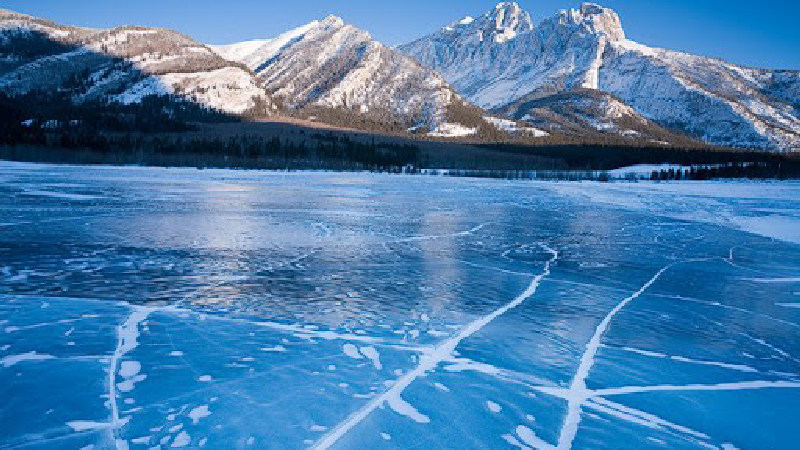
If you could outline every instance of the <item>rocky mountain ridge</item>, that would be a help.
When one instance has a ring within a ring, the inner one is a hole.
[[[322,20],[315,21],[270,40],[252,41],[213,48],[223,57],[246,65],[253,70],[268,90],[291,110],[322,108],[337,109],[348,115],[368,115],[372,121],[397,122],[405,129],[419,130],[424,128],[434,135],[458,137],[476,134],[478,126],[488,126],[481,118],[482,113],[475,108],[468,118],[456,118],[455,110],[470,111],[470,106],[434,71],[374,40],[369,33],[346,23],[339,17],[330,16]]]
[[[532,139],[563,135],[573,139],[655,145],[705,143],[724,146],[762,149],[775,152],[800,151],[800,72],[745,68],[716,59],[645,46],[629,39],[615,11],[588,2],[537,23],[515,2],[502,2],[483,16],[462,18],[413,43],[391,48],[373,39],[370,34],[333,15],[271,38],[221,46],[206,45],[172,30],[132,26],[104,30],[67,26],[15,12],[0,9],[0,95],[20,96],[40,91],[67,95],[75,103],[135,105],[152,98],[168,98],[232,116],[263,117],[284,114],[352,128],[460,139],[502,140],[522,135]]]
[[[716,59],[645,46],[628,39],[616,11],[590,3],[584,3],[577,9],[564,10],[536,25],[516,3],[504,2],[479,18],[468,18],[447,26],[432,34],[397,49],[437,71],[468,99],[485,108],[498,109],[531,95],[556,94],[587,89],[606,92],[628,105],[645,119],[712,144],[739,147],[752,147],[775,151],[800,150],[800,72],[745,68]]]

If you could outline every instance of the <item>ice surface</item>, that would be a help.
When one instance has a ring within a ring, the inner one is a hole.
[[[772,238],[800,244],[800,184],[795,182],[779,183],[733,182],[680,182],[676,183],[654,183],[638,184],[624,183],[583,185],[579,183],[552,185],[559,194],[582,197],[595,202],[615,205],[686,220],[706,222],[734,228]]]
[[[333,173],[276,173],[212,170],[80,167],[0,163],[0,448],[388,448],[768,448],[795,449],[800,393],[800,249],[790,230],[777,235],[764,232],[771,220],[795,225],[800,209],[800,185],[788,183],[573,184]]]

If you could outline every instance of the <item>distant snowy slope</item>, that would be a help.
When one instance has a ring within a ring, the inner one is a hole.
[[[442,74],[458,91],[480,106],[490,108],[502,107],[530,94],[555,93],[581,88],[605,91],[631,106],[645,118],[686,133],[710,143],[733,146],[758,147],[777,151],[800,150],[800,74],[795,71],[776,71],[745,68],[714,59],[644,46],[627,39],[618,15],[612,10],[586,2],[577,9],[564,10],[536,25],[516,3],[500,3],[493,10],[479,18],[460,21],[397,49]]]
[[[550,95],[532,94],[524,97],[498,110],[505,115],[512,118],[552,132],[601,140],[609,137],[622,138],[637,142],[682,144],[693,142],[690,138],[665,128],[644,117],[631,107],[605,92],[589,89],[575,89]]]
[[[321,25],[319,21],[314,21],[305,25],[284,33],[274,39],[248,41],[229,45],[209,46],[223,57],[229,60],[241,62],[250,68],[251,70],[256,71],[266,62],[270,60],[274,57],[283,49],[296,41],[302,39],[309,31]]]
[[[134,103],[153,95],[174,95],[228,113],[241,114],[259,107],[263,113],[274,112],[274,107],[268,94],[247,68],[223,59],[206,46],[174,31],[141,27],[124,27],[107,30],[93,30],[59,25],[33,17],[8,11],[0,11],[0,50],[4,64],[0,65],[0,90],[13,94],[21,94],[33,90],[71,90],[74,101],[101,100]]]

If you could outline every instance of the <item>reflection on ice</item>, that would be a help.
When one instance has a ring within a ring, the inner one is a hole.
[[[265,448],[279,443],[288,448],[638,448],[793,448],[800,389],[799,247],[795,244],[737,231],[745,218],[779,214],[800,206],[800,185],[735,184],[728,190],[698,183],[702,196],[685,191],[684,185],[574,185],[358,174],[290,174],[126,168],[57,167],[1,163],[0,172],[0,352],[0,448]],[[725,220],[712,220],[714,207],[724,212]]]

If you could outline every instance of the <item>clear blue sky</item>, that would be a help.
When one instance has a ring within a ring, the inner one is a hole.
[[[430,32],[465,15],[479,15],[491,9],[496,2],[479,0],[401,0],[389,1],[351,0],[139,0],[127,1],[105,0],[0,0],[0,6],[69,24],[98,27],[109,27],[130,24],[157,26],[175,29],[206,43],[218,44],[258,38],[267,38],[331,13],[341,16],[348,22],[368,30],[378,39],[390,45],[403,43]],[[608,0],[600,4],[616,9],[620,14],[629,37],[642,43],[723,58],[730,61],[751,66],[800,69],[800,0]],[[521,0],[520,5],[532,13],[537,22],[563,8],[578,6],[580,0]]]

